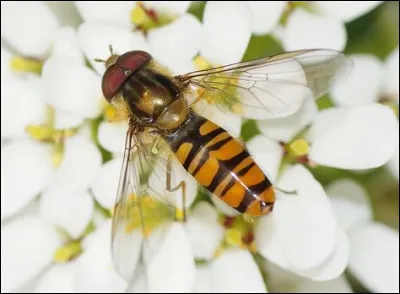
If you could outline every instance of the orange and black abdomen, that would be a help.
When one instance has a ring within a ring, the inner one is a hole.
[[[245,148],[241,143],[222,128],[197,114],[192,112],[185,123],[174,133],[167,135],[165,138],[178,159],[187,171],[202,185],[209,191],[240,212],[255,216],[264,215],[272,210],[275,200],[274,190],[270,182]]]

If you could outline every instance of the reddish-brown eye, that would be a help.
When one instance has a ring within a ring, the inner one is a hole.
[[[111,102],[112,97],[116,94],[127,78],[126,74],[125,74],[123,69],[119,66],[119,65],[115,64],[107,68],[107,69],[103,76],[102,83],[102,88],[103,94],[107,101]]]
[[[103,94],[107,101],[111,102],[112,97],[117,94],[117,93],[129,76],[139,69],[144,65],[151,59],[151,55],[143,51],[130,51],[118,57],[117,61],[114,65],[109,66],[103,76],[102,83],[102,88]]]
[[[144,65],[149,61],[152,59],[151,55],[144,51],[136,50],[135,51],[131,51],[124,54],[119,57],[117,63],[122,67],[127,70],[131,71],[132,73],[136,71]]]

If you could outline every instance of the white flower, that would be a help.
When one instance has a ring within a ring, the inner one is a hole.
[[[378,5],[384,1],[347,1],[345,6],[341,1],[315,1],[311,4],[313,4],[314,8],[318,10],[322,14],[323,14],[335,17],[343,21],[348,22],[374,9]]]
[[[321,48],[334,49],[340,51],[344,49],[347,39],[347,35],[344,24],[340,21],[332,17],[313,14],[301,9],[296,9],[290,16],[283,31],[282,42],[286,50],[307,49]]]
[[[398,264],[394,250],[398,247],[398,232],[372,221],[372,211],[363,189],[348,180],[336,182],[325,189],[306,167],[321,166],[352,170],[372,169],[386,164],[398,174],[398,120],[389,108],[378,103],[383,96],[398,105],[398,48],[382,63],[372,56],[354,55],[355,71],[330,94],[337,107],[319,111],[314,101],[307,99],[297,112],[287,117],[256,121],[259,134],[246,143],[253,157],[277,188],[298,193],[294,196],[278,192],[273,213],[258,220],[255,224],[245,223],[235,210],[213,196],[212,202],[196,201],[198,184],[177,161],[173,162],[172,185],[176,186],[183,178],[186,183],[186,202],[187,222],[165,222],[150,234],[148,242],[151,254],[142,256],[150,261],[145,269],[139,258],[143,236],[133,234],[134,243],[126,257],[125,269],[139,268],[132,280],[127,281],[115,270],[110,248],[111,230],[110,212],[114,207],[128,122],[107,122],[110,109],[101,94],[101,79],[106,67],[94,59],[108,59],[110,44],[117,55],[132,50],[146,50],[174,75],[197,69],[204,63],[214,66],[241,61],[253,35],[275,34],[287,50],[321,47],[343,50],[347,41],[345,24],[377,6],[380,2],[358,4],[352,1],[346,10],[336,3],[294,3],[284,1],[207,2],[201,21],[187,11],[199,4],[191,1],[146,1],[94,3],[75,1],[71,3],[18,2],[2,4],[2,201],[2,291],[67,292],[120,292],[124,291],[177,292],[257,292],[278,291],[290,288],[294,291],[352,291],[343,274],[346,267],[370,291],[398,291]],[[240,138],[243,120],[212,105],[203,105],[196,110],[202,115],[228,130],[234,137]],[[162,195],[181,212],[182,206],[181,191],[165,193],[163,175],[156,165],[148,180],[155,194]],[[268,277],[267,286],[263,278],[264,270]],[[196,265],[195,260],[202,260],[204,265]]]
[[[58,28],[58,23],[56,18],[45,4],[39,1],[23,1],[19,2],[4,2],[1,6],[1,37],[20,53],[27,56],[42,57],[46,55],[49,51]]]
[[[2,292],[15,292],[24,285],[28,283],[38,275],[43,270],[52,263],[53,256],[57,248],[61,243],[61,239],[52,225],[44,220],[36,214],[29,214],[19,216],[1,228],[2,241],[1,242],[1,266],[3,273],[1,279],[1,288]]]
[[[333,183],[327,187],[328,194],[331,196],[337,216],[342,228],[346,230],[349,236],[351,253],[349,263],[349,269],[354,276],[366,287],[373,292],[399,292],[399,257],[398,259],[399,233],[383,224],[372,221],[372,210],[365,191],[356,183],[349,180],[340,180]]]

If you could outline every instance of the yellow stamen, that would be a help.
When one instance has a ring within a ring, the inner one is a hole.
[[[41,61],[33,59],[26,58],[18,56],[13,56],[10,62],[10,65],[11,69],[17,72],[21,72],[34,73],[40,74],[42,69],[43,64]]]
[[[58,150],[54,152],[53,152],[51,156],[51,158],[53,165],[54,168],[58,168],[60,165],[62,161],[63,157],[63,152]]]
[[[307,141],[307,140],[300,138],[302,139],[297,139],[291,143],[290,142],[289,149],[290,153],[295,156],[303,156],[308,154],[309,152],[309,144]]]
[[[201,56],[196,56],[198,57],[195,57],[194,61],[193,61],[196,68],[199,70],[207,69],[212,67],[211,63],[207,61],[207,59]]]
[[[134,24],[139,25],[143,24],[145,21],[147,17],[146,12],[142,6],[140,5],[136,5],[131,11],[131,20]]]
[[[257,253],[258,249],[257,251],[257,247],[255,243],[256,242],[252,242],[248,247],[249,250],[253,253]]]
[[[243,114],[244,110],[243,112],[243,107],[240,103],[236,103],[234,104],[233,104],[231,108],[232,112],[233,112],[240,115]]]
[[[55,253],[53,258],[56,263],[63,263],[67,262],[71,260],[77,256],[82,252],[82,248],[80,243],[78,241],[74,241],[72,242],[67,244],[57,249]]]
[[[225,234],[225,240],[228,245],[235,246],[240,246],[242,243],[242,235],[240,231],[233,229],[228,229]]]
[[[41,125],[28,125],[25,129],[29,136],[36,140],[42,141],[51,139],[53,134],[53,130],[47,126]]]
[[[184,210],[182,209],[176,208],[175,211],[175,216],[176,220],[180,221],[184,221]]]
[[[213,255],[214,258],[219,257],[222,253],[224,251],[224,247],[223,246],[219,246],[215,251]]]

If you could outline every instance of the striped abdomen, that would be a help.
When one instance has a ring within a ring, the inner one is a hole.
[[[222,128],[208,120],[192,112],[188,118],[187,122],[182,125],[175,133],[169,135],[165,138],[178,159],[184,167],[195,179],[212,193],[232,207],[240,212],[256,216],[266,214],[272,210],[274,204],[275,198],[274,190],[270,182],[242,144]]]

